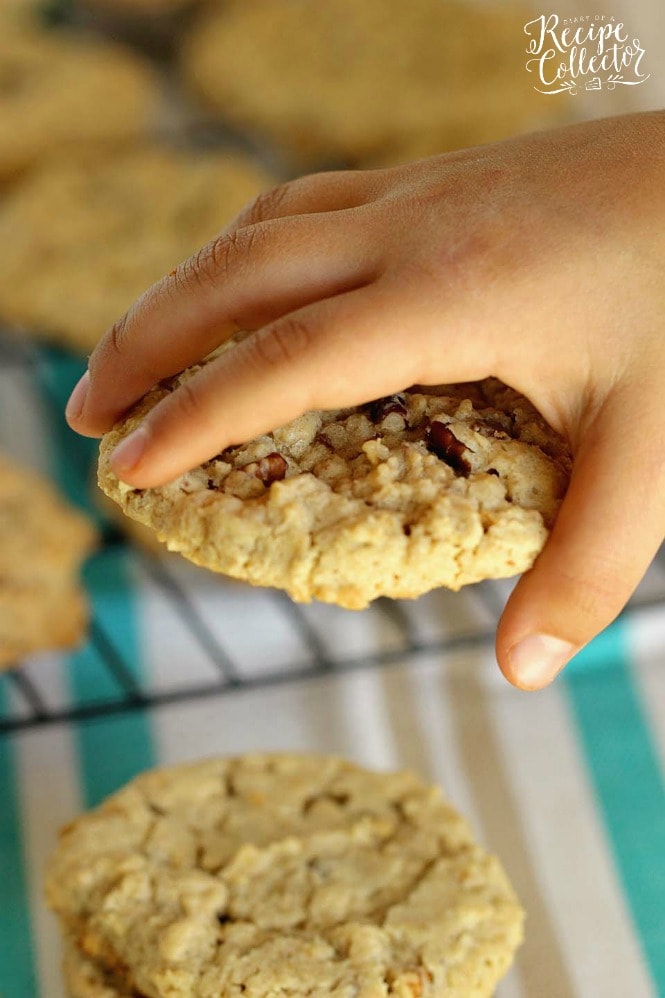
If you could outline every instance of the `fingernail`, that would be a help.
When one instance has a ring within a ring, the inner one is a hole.
[[[89,387],[89,373],[87,370],[80,379],[73,390],[68,401],[65,411],[66,419],[77,421],[82,413],[88,393]]]
[[[115,473],[121,478],[123,473],[133,470],[140,461],[147,447],[149,434],[147,428],[141,426],[125,438],[113,451],[110,458],[110,463]]]
[[[508,656],[513,680],[520,687],[527,690],[537,690],[549,684],[573,656],[578,649],[571,643],[550,635],[537,633],[524,638],[511,649]]]

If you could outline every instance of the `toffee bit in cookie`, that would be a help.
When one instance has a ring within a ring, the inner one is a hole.
[[[274,482],[284,480],[288,467],[287,462],[283,456],[276,452],[272,452],[256,463],[256,470],[252,472],[263,481],[264,485],[269,486]]]
[[[445,424],[437,420],[433,420],[426,431],[426,444],[429,450],[446,463],[463,477],[468,477],[471,469],[469,464],[465,457],[468,452],[467,448],[453,433]]]
[[[406,422],[408,414],[406,403],[406,396],[402,393],[396,393],[396,394],[379,399],[371,403],[369,410],[370,419],[375,423],[380,423],[389,415],[394,413],[402,417]]]

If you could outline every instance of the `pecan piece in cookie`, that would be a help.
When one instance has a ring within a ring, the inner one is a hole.
[[[381,398],[371,403],[369,411],[370,417],[374,423],[381,424],[390,414],[396,414],[401,417],[406,424],[408,414],[406,397],[404,393],[397,393],[393,395]]]
[[[357,610],[380,596],[408,599],[442,585],[455,589],[481,579],[511,576],[530,567],[545,541],[566,489],[570,463],[564,443],[522,396],[493,381],[457,386],[421,386],[359,406],[308,412],[269,433],[226,449],[215,459],[165,485],[141,493],[119,483],[108,462],[113,449],[163,398],[202,369],[197,367],[184,372],[171,385],[155,388],[103,441],[100,457],[100,484],[132,518],[152,526],[169,546],[199,564],[258,585],[282,587],[297,601],[319,599]]]
[[[262,481],[265,486],[269,486],[274,482],[283,480],[289,467],[284,457],[277,452],[272,452],[254,464],[248,466],[246,470],[254,474]]]
[[[446,463],[458,473],[464,477],[468,477],[471,469],[465,455],[468,454],[468,449],[443,422],[433,419],[426,431],[426,443],[429,450]]]

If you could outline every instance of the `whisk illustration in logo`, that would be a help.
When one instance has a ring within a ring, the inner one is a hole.
[[[606,89],[613,91],[618,86],[636,86],[646,81],[651,74],[645,73],[642,65],[645,51],[638,39],[630,36],[623,22],[617,21],[615,17],[601,14],[561,18],[554,13],[541,15],[526,24],[524,30],[529,39],[526,50],[528,57],[525,68],[536,77],[535,89],[544,94],[567,93],[574,96],[580,88],[589,91]]]

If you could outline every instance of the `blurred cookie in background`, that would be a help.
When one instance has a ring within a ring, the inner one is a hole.
[[[96,531],[92,524],[79,512],[69,507],[48,482],[33,472],[20,467],[0,452],[0,669],[19,664],[23,657],[36,652],[72,647],[80,642],[85,633],[87,621],[87,604],[78,576],[81,563],[96,544]]]
[[[450,0],[363,0],[329,0],[325,3],[294,3],[289,0],[231,0],[204,10],[185,39],[181,58],[184,76],[194,91],[226,121],[254,130],[276,144],[293,167],[304,168],[329,163],[367,165],[399,154],[399,149],[434,144],[438,151],[498,139],[536,127],[561,114],[561,106],[536,93],[525,67],[523,26],[533,14],[522,5],[482,6]]]
[[[154,147],[138,149],[104,161],[62,161],[25,178],[0,205],[0,243],[3,247],[3,266],[0,270],[0,319],[28,334],[45,337],[87,354],[105,330],[125,312],[142,292],[216,235],[242,206],[271,182],[265,171],[244,155],[225,153],[192,153]]]
[[[3,0],[0,4],[0,28],[4,29],[4,25],[10,23],[36,26],[45,22],[52,10],[52,4],[45,0]]]
[[[133,17],[139,17],[145,14],[160,14],[193,7],[200,4],[202,0],[78,0],[78,6],[92,10],[116,13],[121,12]]]
[[[47,30],[18,21],[2,23],[0,34],[0,183],[15,178],[23,172],[55,154],[118,146],[144,136],[154,127],[160,100],[158,78],[153,69],[138,55],[119,46],[65,30]]]
[[[4,30],[4,26],[8,23],[18,23],[29,20],[33,13],[35,6],[34,0],[4,0],[0,6],[0,31]]]
[[[169,58],[177,48],[181,33],[195,8],[206,0],[76,0],[73,6],[73,14],[76,19],[112,37],[124,40],[139,46],[158,58]]]
[[[522,95],[498,90],[488,95],[482,106],[473,96],[468,100],[460,100],[443,125],[439,128],[433,127],[428,131],[415,134],[395,136],[394,141],[363,165],[374,168],[388,168],[409,163],[432,156],[452,151],[499,141],[524,130],[519,126],[524,123],[524,103]]]

